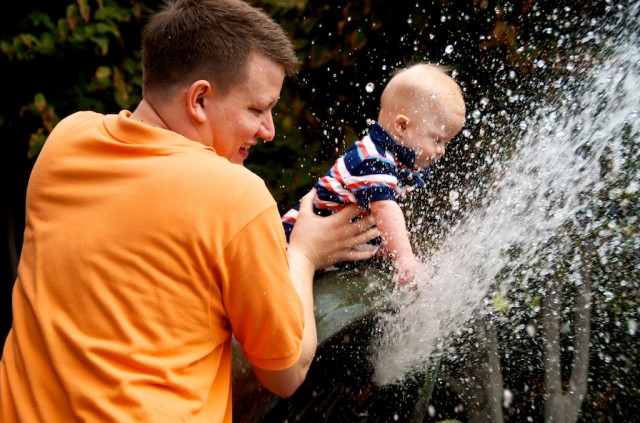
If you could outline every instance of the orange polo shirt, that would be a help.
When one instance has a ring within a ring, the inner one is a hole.
[[[230,163],[209,148],[174,133],[130,120],[125,110],[116,116],[81,111],[60,122],[49,137],[34,167],[28,187],[27,216],[24,244],[13,294],[14,323],[0,361],[0,414],[2,422],[225,422],[231,422],[231,336],[232,330],[252,364],[275,371],[291,366],[300,356],[304,319],[302,306],[290,280],[285,240],[276,204],[261,179],[244,167]]]

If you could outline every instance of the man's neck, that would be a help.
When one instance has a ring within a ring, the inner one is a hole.
[[[149,101],[143,98],[142,100],[133,112],[130,117],[132,119],[148,125],[165,129],[169,129],[168,125],[164,121],[160,115],[152,105]]]

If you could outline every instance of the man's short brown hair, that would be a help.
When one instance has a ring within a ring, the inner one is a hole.
[[[262,54],[283,67],[286,75],[294,75],[298,70],[300,65],[291,42],[281,26],[262,10],[252,6],[241,0],[168,0],[160,10],[151,16],[143,31],[142,38],[143,85],[144,92],[167,93],[177,86],[200,79],[208,80],[224,94],[246,78],[246,65],[251,53]]]

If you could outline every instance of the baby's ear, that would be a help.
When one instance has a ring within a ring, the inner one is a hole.
[[[406,115],[400,114],[395,117],[394,124],[394,128],[398,135],[402,136],[406,130],[410,122],[409,118]]]

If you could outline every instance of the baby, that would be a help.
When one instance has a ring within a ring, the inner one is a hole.
[[[376,253],[391,258],[395,271],[395,280],[405,285],[415,278],[420,264],[413,251],[403,212],[399,203],[408,192],[425,184],[424,179],[430,172],[429,167],[445,154],[446,146],[461,130],[464,123],[466,110],[460,86],[448,75],[448,69],[439,65],[420,63],[398,71],[393,75],[382,94],[378,121],[374,123],[365,137],[355,142],[316,183],[317,195],[314,205],[317,213],[323,215],[331,214],[348,203],[357,203],[362,209],[371,211],[381,235],[381,250]],[[297,208],[293,208],[283,216],[282,221],[288,238],[297,217]]]

